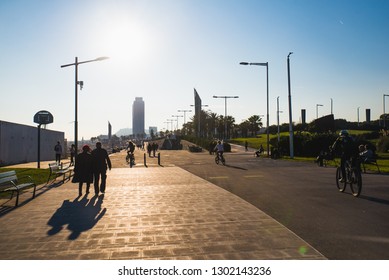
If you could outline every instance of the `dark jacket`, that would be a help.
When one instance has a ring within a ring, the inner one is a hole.
[[[85,151],[77,155],[75,164],[74,173],[75,173],[72,182],[79,182],[92,183],[93,181],[93,164],[92,155],[89,153]]]
[[[101,148],[97,148],[92,151],[93,163],[93,170],[98,172],[100,171],[107,170],[107,165],[110,170],[112,168],[111,163],[108,153],[105,149]]]
[[[358,149],[356,144],[353,139],[349,136],[344,136],[342,137],[338,137],[332,147],[333,150],[340,154],[341,157],[346,158],[354,157],[358,155]]]

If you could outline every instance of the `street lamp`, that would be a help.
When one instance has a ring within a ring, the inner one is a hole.
[[[279,95],[277,98],[277,129],[278,141],[279,144],[280,140],[280,134],[279,119],[279,113],[283,113],[283,111],[280,111],[279,108]]]
[[[357,121],[358,127],[360,125],[359,112],[360,107],[357,107]]]
[[[316,119],[318,119],[318,107],[321,106],[325,106],[321,104],[316,104]]]
[[[76,155],[78,152],[78,111],[78,86],[79,84],[81,88],[83,87],[83,83],[82,81],[78,81],[78,65],[81,64],[98,61],[105,60],[109,58],[110,57],[99,57],[95,59],[91,60],[83,61],[79,62],[77,57],[75,57],[75,62],[70,64],[61,65],[61,69],[62,68],[70,66],[75,66],[75,113],[74,134],[74,140]]]
[[[184,127],[183,131],[186,136],[186,126],[185,128],[186,120],[186,112],[192,112],[192,110],[178,110],[178,112],[183,112],[184,114],[184,122],[183,129]]]
[[[249,65],[262,66],[266,66],[267,80],[267,125],[267,156],[269,157],[270,152],[269,149],[270,138],[269,135],[269,83],[268,66],[268,62],[264,63],[254,63],[244,62],[240,62],[240,65]]]
[[[171,131],[173,134],[173,121],[175,120],[171,119],[167,119],[167,120],[171,125]]]
[[[177,123],[176,130],[178,130],[178,118],[180,117],[184,117],[181,115],[172,115],[172,117],[176,117],[177,119],[176,118]]]
[[[333,115],[333,100],[334,99],[330,98],[331,102],[331,115]]]
[[[290,154],[290,158],[293,159],[294,157],[294,141],[293,143],[294,137],[293,128],[292,113],[292,109],[291,92],[290,73],[290,55],[294,53],[290,51],[287,57],[287,62],[288,82],[288,93],[289,113],[289,134]]]
[[[192,110],[178,110],[178,112],[183,112],[184,114],[184,125],[186,122],[186,112],[192,112]]]
[[[385,97],[389,97],[389,95],[387,94],[383,94],[383,125],[385,129],[386,127],[386,123],[385,108]]]
[[[214,94],[213,98],[224,98],[225,100],[225,116],[224,120],[225,128],[225,139],[227,139],[227,99],[230,98],[239,98],[239,96],[215,96]]]

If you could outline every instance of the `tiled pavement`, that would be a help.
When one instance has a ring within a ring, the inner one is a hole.
[[[178,167],[157,167],[149,168],[139,167],[137,168],[115,168],[108,172],[107,192],[94,198],[92,189],[90,194],[78,197],[78,186],[69,182],[62,185],[50,187],[40,187],[36,198],[23,204],[30,197],[30,193],[23,194],[20,207],[5,213],[0,213],[0,259],[67,259],[71,260],[88,259],[173,259],[181,260],[200,259],[220,260],[225,259],[264,259],[268,260],[281,259],[326,259],[319,252],[286,228],[258,209],[234,195]],[[14,200],[6,204],[12,206]]]

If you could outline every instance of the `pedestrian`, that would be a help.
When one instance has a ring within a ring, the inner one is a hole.
[[[72,181],[74,183],[79,183],[79,196],[82,196],[82,187],[83,183],[86,183],[86,194],[88,194],[89,193],[90,185],[93,181],[93,160],[92,156],[90,152],[90,148],[87,144],[82,147],[82,153],[78,154],[76,157],[74,172],[74,175]]]
[[[108,153],[102,146],[101,142],[97,142],[96,144],[96,148],[92,151],[93,162],[94,184],[95,194],[98,195],[100,189],[100,192],[105,193],[106,187],[106,182],[107,174],[106,176],[107,169],[107,167],[110,171],[112,167],[110,159]],[[101,183],[99,189],[99,182],[101,178]]]
[[[59,141],[58,141],[54,148],[56,161],[59,165],[60,164],[62,153],[62,147]]]
[[[70,161],[71,159],[70,164],[70,166],[74,166],[74,159],[76,155],[75,146],[75,144],[72,144],[70,150]]]
[[[151,143],[149,141],[147,145],[147,150],[149,157],[151,157],[152,147]]]
[[[156,152],[158,148],[158,146],[154,141],[152,145],[153,157],[155,157]]]

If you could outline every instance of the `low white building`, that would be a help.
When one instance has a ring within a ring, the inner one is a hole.
[[[38,129],[37,127],[18,124],[4,121],[0,121],[0,166],[4,166],[9,165],[28,162],[33,162],[38,160]],[[41,129],[40,134],[40,161],[46,161],[51,160],[55,161],[55,154],[54,147],[58,141],[61,143],[63,150],[63,155],[66,155],[68,149],[64,137],[64,132],[48,130],[49,129]]]

